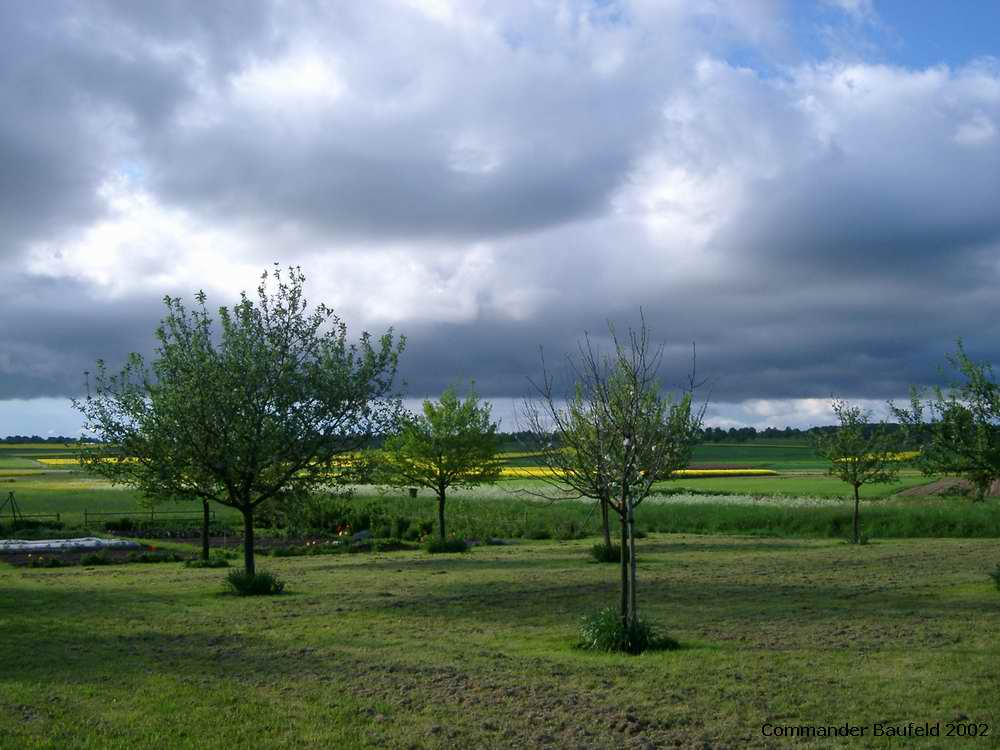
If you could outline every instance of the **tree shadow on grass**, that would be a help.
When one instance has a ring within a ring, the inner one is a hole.
[[[2,656],[4,680],[46,679],[72,683],[95,683],[128,678],[132,675],[160,671],[195,678],[227,678],[236,674],[290,677],[301,670],[294,650],[288,651],[265,635],[281,616],[281,609],[272,605],[288,596],[242,598],[221,593],[200,594],[185,601],[189,605],[198,598],[226,598],[234,611],[218,613],[228,619],[220,624],[219,617],[187,623],[161,611],[165,608],[175,609],[181,597],[123,590],[44,588],[0,588],[0,620],[5,622]],[[249,626],[261,632],[237,632],[237,628]],[[243,603],[251,601],[260,608],[253,612]],[[267,620],[257,617],[262,610],[269,616]],[[184,632],[184,624],[193,629]]]

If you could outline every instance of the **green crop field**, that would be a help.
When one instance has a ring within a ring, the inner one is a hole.
[[[759,468],[784,469],[824,469],[830,464],[816,454],[811,444],[791,441],[753,441],[744,443],[706,443],[697,445],[694,450],[691,465],[695,467],[707,464],[723,464]]]
[[[287,595],[241,600],[221,593],[221,572],[166,564],[37,570],[0,567],[0,748],[273,747],[300,748],[611,747],[767,747],[783,744],[764,736],[765,726],[864,726],[866,739],[801,741],[812,747],[997,747],[1000,597],[985,572],[1000,556],[995,540],[905,540],[855,547],[832,541],[788,541],[655,534],[639,542],[640,611],[681,641],[682,650],[630,656],[595,655],[573,649],[579,617],[616,601],[617,570],[587,561],[587,542],[537,542],[475,549],[467,555],[433,557],[416,552],[261,560],[289,583]],[[909,722],[990,727],[991,736],[965,743],[945,736],[900,744],[872,734],[875,724],[901,726]]]

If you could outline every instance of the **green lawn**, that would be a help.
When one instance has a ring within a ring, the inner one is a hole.
[[[632,657],[588,654],[571,649],[579,617],[616,601],[616,568],[587,562],[588,541],[531,543],[477,549],[465,556],[431,557],[414,552],[266,560],[261,564],[287,578],[290,594],[267,599],[240,599],[220,594],[221,572],[168,564],[34,570],[0,566],[0,748],[179,748],[732,747],[776,745],[760,735],[763,723],[867,726],[866,741],[814,741],[815,747],[956,747],[954,737],[896,743],[870,738],[874,722],[985,722],[993,733],[968,746],[996,748],[1000,717],[1000,595],[986,575],[1000,559],[997,540],[904,540],[854,547],[839,542],[655,535],[639,542],[640,611],[682,641],[683,650]]]

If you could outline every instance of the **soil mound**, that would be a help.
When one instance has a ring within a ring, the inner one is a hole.
[[[975,489],[970,481],[957,478],[943,478],[928,484],[912,487],[897,493],[898,496],[922,496],[945,495],[974,495]],[[1000,496],[1000,479],[992,483],[987,493],[988,496]]]

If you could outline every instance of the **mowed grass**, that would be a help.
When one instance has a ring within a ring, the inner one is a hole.
[[[467,555],[431,557],[417,552],[261,560],[287,581],[290,594],[247,600],[221,594],[221,571],[187,569],[175,564],[43,570],[0,568],[0,748],[180,748],[731,747],[779,745],[760,734],[763,723],[869,726],[865,740],[818,740],[801,744],[818,747],[912,747],[870,737],[873,722],[985,722],[993,732],[973,746],[997,747],[1000,670],[1000,596],[985,574],[1000,558],[996,540],[905,540],[854,547],[839,542],[655,535],[639,542],[640,612],[682,642],[684,649],[635,657],[589,654],[572,649],[580,616],[616,602],[616,567],[587,562],[588,541],[531,543],[476,549]],[[921,739],[919,747],[955,747],[955,738]]]

